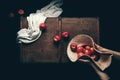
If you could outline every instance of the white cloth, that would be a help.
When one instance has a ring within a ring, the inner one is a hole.
[[[41,36],[42,32],[39,28],[40,23],[44,23],[48,16],[49,17],[57,17],[64,11],[59,7],[63,4],[62,0],[53,0],[51,3],[41,9],[42,10],[37,10],[36,13],[31,13],[27,18],[28,24],[28,28],[24,28],[17,32],[17,37],[18,43],[30,43],[35,41]]]

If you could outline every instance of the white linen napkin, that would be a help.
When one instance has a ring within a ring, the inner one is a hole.
[[[20,29],[17,33],[17,37],[18,43],[30,43],[35,41],[41,36],[42,32],[39,28],[40,23],[44,23],[47,18],[50,17],[58,17],[63,11],[60,7],[63,3],[63,1],[61,0],[53,0],[53,1],[49,3],[51,4],[49,4],[41,9],[42,10],[37,10],[36,13],[31,13],[27,18],[28,24],[28,28],[26,28]]]

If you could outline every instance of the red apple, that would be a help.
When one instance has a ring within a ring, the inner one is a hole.
[[[62,35],[63,38],[68,38],[69,37],[69,33],[67,32],[63,32]]]
[[[83,56],[85,54],[83,52],[79,52],[78,54],[77,52],[77,57],[79,58]]]
[[[45,30],[46,28],[46,24],[44,23],[42,23],[39,25],[41,30]]]
[[[25,13],[23,9],[19,9],[18,12],[19,15],[23,15]]]
[[[78,46],[77,49],[77,53],[82,52],[83,51],[83,47],[82,46]]]
[[[91,55],[91,51],[87,49],[85,49],[84,52],[85,54],[90,56]]]
[[[95,51],[93,47],[90,48],[91,53],[93,53]]]
[[[86,47],[85,45],[85,49],[90,50],[91,47],[87,45]]]
[[[74,43],[71,43],[70,46],[71,49],[74,53],[77,49],[77,45],[74,41]]]
[[[54,41],[55,42],[59,42],[60,41],[60,37],[61,36],[57,35],[56,36],[55,35],[53,39]]]
[[[16,16],[15,15],[13,12],[10,12],[8,16],[12,18]]]

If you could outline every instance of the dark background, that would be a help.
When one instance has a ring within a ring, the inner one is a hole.
[[[3,63],[3,65],[1,64],[3,72],[4,75],[8,74],[7,77],[6,76],[3,78],[8,78],[8,77],[13,78],[13,79],[17,77],[17,79],[27,79],[32,77],[33,79],[37,78],[42,79],[40,78],[59,79],[69,79],[90,80],[99,80],[99,77],[96,75],[94,70],[89,66],[87,64],[81,63],[61,64],[33,64],[35,65],[27,64],[23,64],[19,63],[19,57],[20,57],[18,44],[16,42],[16,34],[19,29],[20,15],[18,14],[18,10],[22,8],[25,12],[26,13],[22,16],[27,16],[31,13],[33,13],[38,9],[42,8],[43,7],[51,1],[52,0],[1,0],[0,3],[0,25],[0,45],[1,63]],[[94,0],[96,1],[90,0],[64,0],[64,3],[62,7],[63,8],[63,12],[61,16],[62,17],[98,17],[100,22],[100,45],[106,48],[118,51],[120,51],[120,34],[119,28],[120,26],[120,11],[119,13],[120,2],[114,1],[100,1]],[[111,80],[119,80],[120,62],[117,60],[113,58],[112,65],[111,63],[110,67],[105,70],[106,74],[107,72],[111,78]],[[15,16],[11,18],[9,15],[11,12],[15,14]],[[83,66],[81,66],[78,64],[83,64]]]

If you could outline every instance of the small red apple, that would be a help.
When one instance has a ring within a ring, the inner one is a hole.
[[[77,53],[82,52],[83,51],[83,47],[82,46],[78,46],[77,49]]]
[[[15,15],[13,12],[10,12],[8,16],[12,18],[16,16]]]
[[[90,48],[91,53],[93,53],[95,51],[93,47]]]
[[[67,32],[63,32],[62,35],[63,38],[68,38],[69,37],[69,33]]]
[[[55,42],[59,42],[60,41],[60,37],[61,36],[57,35],[56,36],[55,35],[53,39],[54,41]]]
[[[91,47],[87,45],[86,47],[85,45],[85,49],[90,50]]]
[[[90,56],[91,55],[91,51],[87,49],[85,49],[84,52],[85,54]]]
[[[23,9],[19,9],[18,12],[19,15],[23,15],[25,13]]]
[[[74,41],[74,43],[71,43],[70,46],[71,49],[74,53],[77,49],[77,45]]]
[[[83,52],[79,52],[78,54],[77,52],[77,57],[79,58],[83,56],[85,54]]]
[[[45,30],[46,28],[46,24],[44,23],[42,23],[39,25],[41,30]]]

